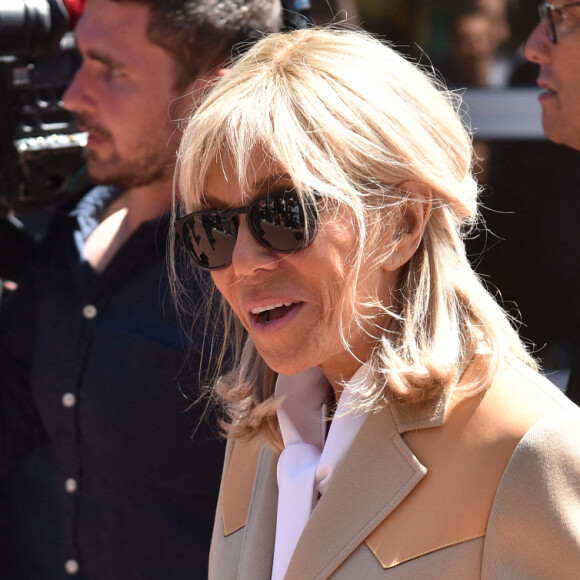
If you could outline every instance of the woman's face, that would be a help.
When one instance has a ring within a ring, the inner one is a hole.
[[[345,212],[324,210],[319,213],[318,234],[307,249],[290,254],[276,253],[259,244],[250,231],[244,214],[239,216],[239,228],[231,265],[212,272],[213,280],[252,338],[257,349],[270,368],[279,373],[294,374],[315,366],[319,367],[333,385],[342,379],[349,379],[362,362],[368,358],[374,341],[361,331],[353,320],[354,305],[350,304],[346,313],[341,312],[349,267],[349,258],[357,244],[354,227]],[[260,195],[291,187],[291,180],[265,159],[264,154],[257,150],[253,155],[249,191],[242,191],[231,167],[216,166],[209,176],[206,191],[210,206],[223,208],[244,206]],[[364,283],[356,290],[361,299],[379,286],[387,298],[399,275],[376,267],[374,272],[366,271]],[[352,353],[341,343],[340,320],[343,313],[344,319]]]

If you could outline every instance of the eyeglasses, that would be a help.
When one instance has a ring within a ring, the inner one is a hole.
[[[318,213],[314,202],[302,202],[295,189],[271,192],[256,199],[250,204],[243,207],[223,210],[209,209],[194,212],[175,221],[175,227],[178,238],[195,264],[204,270],[216,270],[226,267],[231,263],[238,232],[240,214],[246,214],[249,228],[256,240],[263,246],[276,253],[290,253],[304,249],[312,243],[316,234],[318,221]]]
[[[558,43],[557,36],[557,26],[558,22],[554,15],[555,12],[558,16],[558,18],[562,18],[564,10],[571,7],[580,6],[580,2],[572,2],[560,5],[555,5],[542,1],[540,1],[538,7],[540,20],[545,20],[548,25],[548,34],[551,42],[554,44]]]

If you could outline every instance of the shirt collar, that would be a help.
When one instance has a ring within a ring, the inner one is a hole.
[[[70,212],[70,216],[78,220],[80,234],[85,241],[100,222],[103,215],[106,210],[113,201],[118,198],[121,193],[119,189],[111,186],[103,185],[98,185],[89,191],[77,204],[74,209]]]

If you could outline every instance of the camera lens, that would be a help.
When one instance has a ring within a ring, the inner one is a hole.
[[[58,50],[60,39],[68,27],[68,13],[61,0],[3,0],[0,9],[0,53],[9,54],[17,53],[30,56]]]

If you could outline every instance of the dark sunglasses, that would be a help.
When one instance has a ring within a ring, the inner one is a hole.
[[[554,5],[544,1],[540,1],[538,6],[539,12],[539,16],[541,21],[545,20],[548,25],[548,34],[551,42],[555,44],[558,42],[557,35],[557,22],[554,13],[558,15],[558,19],[562,17],[565,9],[573,7],[580,6],[580,2],[570,2],[559,5]]]
[[[196,265],[205,270],[214,270],[224,268],[231,263],[238,232],[240,214],[245,214],[249,228],[256,240],[263,246],[274,252],[281,253],[290,253],[302,250],[312,243],[317,231],[318,213],[314,202],[302,202],[295,189],[271,192],[256,199],[250,204],[244,207],[229,209],[206,209],[191,213],[175,221],[175,228],[178,238]]]

